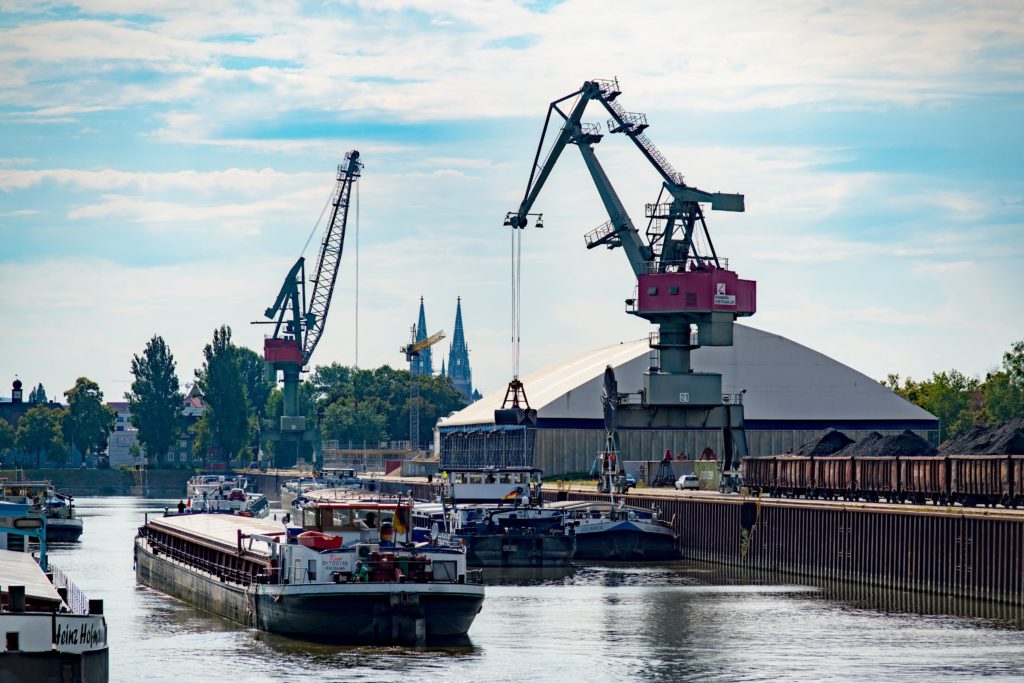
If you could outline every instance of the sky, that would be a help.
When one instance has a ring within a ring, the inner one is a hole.
[[[398,348],[407,341],[423,295],[429,329],[453,332],[456,298],[460,296],[474,380],[483,394],[502,387],[512,376],[510,234],[501,221],[521,201],[548,105],[594,78],[619,78],[622,106],[648,115],[648,136],[693,186],[746,194],[746,213],[708,212],[708,226],[717,249],[740,275],[758,282],[758,312],[745,323],[788,337],[879,379],[891,372],[921,378],[949,367],[983,377],[1024,331],[1024,3],[1010,2],[673,2],[404,0],[228,3],[112,0],[72,3],[8,0],[0,6],[0,395],[8,396],[14,375],[59,397],[81,375],[98,381],[108,400],[119,400],[131,383],[130,361],[154,334],[168,341],[183,382],[190,381],[216,326],[230,325],[236,342],[260,351],[266,327],[256,325],[316,225],[346,151],[358,148],[366,166],[357,188],[337,289],[314,364],[405,367]],[[544,228],[523,231],[521,375],[587,349],[644,337],[649,325],[623,311],[636,283],[622,250],[586,249],[582,235],[608,219],[579,154],[568,149],[533,208],[544,214]],[[636,225],[661,188],[657,174],[623,135],[606,135],[595,149]],[[593,103],[584,120],[604,123],[607,117]],[[317,231],[306,258],[316,258]]]

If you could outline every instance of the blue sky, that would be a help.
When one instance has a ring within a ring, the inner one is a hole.
[[[619,77],[626,109],[648,113],[651,140],[699,188],[746,193],[747,212],[708,217],[717,248],[741,275],[759,281],[759,312],[748,323],[789,337],[880,379],[890,370],[917,377],[953,367],[983,375],[1024,332],[1024,132],[1024,10],[1019,3],[757,3],[452,1],[296,2],[205,3],[111,0],[77,3],[14,2],[0,9],[0,389],[5,396],[13,374],[58,394],[82,374],[94,378],[113,400],[127,389],[130,360],[154,333],[166,337],[188,381],[215,326],[229,323],[238,341],[259,350],[264,329],[248,325],[271,303],[334,185],[334,169],[348,149],[359,149],[367,165],[359,189],[359,365],[397,364],[422,293],[430,327],[452,330],[456,297],[461,295],[475,378],[483,391],[498,389],[511,376],[509,242],[500,220],[520,200],[547,105],[593,78]],[[647,325],[621,310],[635,283],[621,251],[585,250],[581,235],[607,219],[578,155],[568,150],[537,204],[547,227],[526,233],[522,367],[526,372],[586,349],[646,335]],[[658,178],[626,140],[608,135],[596,149],[636,223],[658,192]],[[355,363],[355,233],[347,244],[339,287],[316,363]]]

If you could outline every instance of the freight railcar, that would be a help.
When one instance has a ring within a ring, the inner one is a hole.
[[[948,455],[948,456],[773,456],[749,457],[744,460],[745,482],[751,491],[776,496],[876,501],[971,505],[981,504],[1014,507],[1024,504],[1024,456],[991,455],[987,456]]]

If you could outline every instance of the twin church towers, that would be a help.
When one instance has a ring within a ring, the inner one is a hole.
[[[440,375],[449,377],[455,389],[459,391],[469,404],[480,398],[480,394],[473,389],[468,348],[465,339],[461,306],[461,297],[458,297],[454,330],[451,340],[447,366],[442,358]],[[432,348],[427,348],[410,362],[409,372],[429,376],[434,374]],[[429,333],[427,328],[423,296],[421,295],[418,319],[416,326],[415,341],[423,341],[428,337]]]

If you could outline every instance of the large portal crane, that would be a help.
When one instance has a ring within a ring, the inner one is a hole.
[[[410,446],[414,451],[420,447],[420,373],[412,371],[410,381]],[[405,355],[406,361],[411,363],[423,351],[438,343],[445,338],[445,332],[442,330],[420,341],[416,341],[417,328],[414,324],[411,330],[411,340],[409,345],[401,347],[400,351]]]
[[[299,391],[300,373],[306,369],[323,333],[338,273],[344,245],[352,188],[363,167],[358,150],[345,154],[345,162],[337,167],[337,182],[330,201],[331,214],[322,239],[314,277],[310,282],[313,291],[307,301],[306,291],[305,258],[300,256],[288,273],[274,304],[265,310],[265,316],[274,326],[273,335],[265,339],[264,356],[268,378],[276,382],[280,374],[283,379],[283,411],[279,423],[269,424],[262,432],[262,438],[267,441],[293,443],[297,449],[299,442],[316,442],[316,430],[307,427],[305,418],[299,411]]]
[[[690,366],[690,352],[701,346],[732,346],[735,318],[754,314],[756,307],[756,282],[740,278],[716,252],[707,228],[702,205],[709,204],[712,210],[744,211],[744,197],[740,194],[712,193],[690,186],[644,133],[648,126],[646,115],[627,111],[617,102],[621,93],[617,80],[587,80],[580,89],[551,103],[525,192],[518,210],[507,214],[504,225],[523,230],[529,221],[534,204],[566,145],[574,145],[581,154],[610,220],[585,235],[586,248],[622,248],[637,279],[636,295],[626,301],[628,312],[646,319],[659,328],[648,337],[660,360],[645,373],[641,405],[623,405],[618,417],[622,426],[656,428],[722,428],[725,447],[724,466],[731,467],[733,455],[746,455],[742,402],[735,396],[723,396],[721,374],[694,372]],[[662,178],[658,199],[644,208],[648,223],[643,236],[633,223],[596,156],[594,146],[603,139],[600,124],[581,121],[588,104],[596,101],[608,112],[607,131],[627,136]],[[561,120],[561,125],[544,158],[545,140],[551,122]]]

